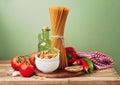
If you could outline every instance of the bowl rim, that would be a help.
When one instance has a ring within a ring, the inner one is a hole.
[[[58,59],[59,59],[59,57],[60,53],[58,52],[56,56],[56,57],[48,59],[42,58],[44,59],[38,58],[37,53],[35,56],[35,60],[44,61],[52,61]]]

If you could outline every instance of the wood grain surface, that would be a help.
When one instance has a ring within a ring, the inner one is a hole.
[[[120,85],[120,76],[119,76],[114,68],[109,68],[104,70],[98,71],[94,71],[93,73],[89,74],[81,75],[76,77],[64,78],[46,78],[40,77],[36,79],[31,77],[27,78],[20,76],[16,77],[12,77],[12,76],[6,74],[6,72],[10,70],[11,69],[12,69],[10,65],[10,61],[0,61],[0,85]]]

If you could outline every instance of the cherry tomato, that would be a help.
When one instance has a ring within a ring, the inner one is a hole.
[[[35,67],[36,67],[35,62],[35,55],[38,53],[36,52],[32,52],[29,56],[29,62]]]
[[[22,76],[25,77],[29,77],[33,75],[34,73],[35,67],[28,62],[23,63],[20,67],[20,70],[19,70]]]
[[[22,65],[25,61],[26,63],[26,58],[23,56],[14,56],[11,61],[11,65],[14,70],[19,70],[21,63]]]

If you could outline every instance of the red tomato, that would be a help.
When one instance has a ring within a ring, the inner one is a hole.
[[[11,61],[11,65],[14,70],[19,70],[21,63],[22,65],[25,61],[26,63],[26,58],[23,56],[14,56]]]
[[[38,53],[36,52],[32,52],[29,56],[29,62],[35,67],[36,67],[35,62],[35,55]]]
[[[28,62],[23,63],[20,67],[20,70],[19,70],[22,76],[27,77],[29,77],[33,75],[34,73],[35,67]]]

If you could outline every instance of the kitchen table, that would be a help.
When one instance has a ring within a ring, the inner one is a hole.
[[[11,69],[12,69],[10,65],[10,60],[0,60],[0,85],[120,85],[120,76],[119,76],[114,68],[109,68],[104,70],[98,71],[94,71],[93,73],[81,75],[76,77],[66,78],[48,78],[40,77],[36,79],[32,77],[25,78],[25,77],[20,76],[16,77],[12,77],[12,76],[6,74],[6,72],[10,70]]]

